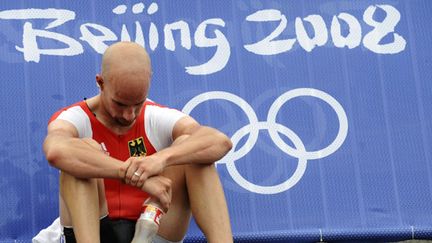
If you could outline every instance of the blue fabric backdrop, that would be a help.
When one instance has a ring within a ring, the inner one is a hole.
[[[267,241],[398,240],[416,238],[432,238],[432,79],[431,24],[432,2],[427,0],[297,1],[274,0],[270,1],[213,1],[209,0],[173,1],[17,1],[1,1],[0,8],[0,201],[0,242],[26,242],[58,216],[58,171],[47,164],[41,149],[47,122],[52,113],[61,107],[97,93],[94,77],[98,72],[101,56],[107,45],[120,40],[132,40],[146,46],[153,60],[154,72],[150,97],[157,102],[177,108],[189,113],[202,123],[216,127],[232,138],[235,147],[225,158],[217,163],[229,206],[235,238],[239,241]],[[201,233],[192,222],[187,240],[201,240]]]

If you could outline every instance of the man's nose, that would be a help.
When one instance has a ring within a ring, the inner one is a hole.
[[[135,117],[135,115],[133,107],[130,107],[126,108],[123,112],[123,118],[128,121],[132,121]]]

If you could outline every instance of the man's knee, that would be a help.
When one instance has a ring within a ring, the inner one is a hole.
[[[178,190],[185,186],[185,170],[187,166],[188,165],[175,165],[177,166],[172,166],[165,168],[165,169],[161,175],[171,180],[172,187],[173,193]]]
[[[61,172],[60,175],[60,189],[65,188],[71,188],[68,190],[78,190],[81,188],[93,189],[97,190],[98,184],[98,179],[96,178],[85,179],[77,178],[65,172]]]
[[[191,165],[187,165],[185,169],[186,180],[195,179],[197,179],[197,177],[205,177],[209,174],[217,174],[217,170],[216,169],[215,164],[189,164]]]

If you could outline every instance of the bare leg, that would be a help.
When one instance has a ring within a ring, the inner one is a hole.
[[[161,220],[161,224],[159,229],[158,234],[164,238],[171,241],[179,241],[183,239],[185,235],[189,225],[191,214],[189,203],[188,195],[186,187],[185,172],[185,165],[180,165],[178,166],[173,166],[166,168],[162,175],[172,180],[172,200],[171,205],[167,213],[163,216]]]
[[[107,206],[105,198],[103,183],[103,179],[78,179],[66,173],[62,172],[60,176],[60,207],[61,221],[63,225],[72,225],[77,242],[84,243],[91,243],[100,242],[99,229],[99,220],[101,216],[107,215]]]
[[[164,238],[171,241],[179,241],[184,238],[190,222],[191,210],[199,227],[203,232],[209,242],[222,242],[226,243],[233,242],[232,234],[228,211],[224,194],[218,175],[214,165],[180,165],[178,166],[167,167],[162,175],[172,180],[172,202],[168,212],[162,218],[158,234]],[[182,142],[186,137],[176,139],[174,144]]]
[[[198,225],[206,237],[208,242],[233,242],[232,233],[226,201],[220,180],[216,169],[214,165],[188,165],[186,171],[186,181],[192,213]]]

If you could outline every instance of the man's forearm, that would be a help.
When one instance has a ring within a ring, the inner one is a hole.
[[[174,142],[172,146],[158,152],[156,156],[163,156],[166,162],[166,166],[191,163],[211,164],[220,159],[232,148],[232,144],[227,136],[215,129],[206,126],[202,126],[191,134],[183,135],[177,138]]]
[[[99,145],[91,144],[79,138],[66,138],[54,135],[50,135],[45,139],[44,148],[45,154],[47,159],[51,165],[76,177],[81,178],[121,178],[124,173],[123,165],[122,161],[112,158],[105,154],[95,146],[101,146]]]

